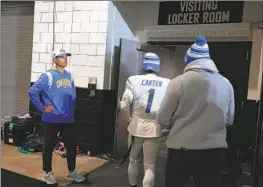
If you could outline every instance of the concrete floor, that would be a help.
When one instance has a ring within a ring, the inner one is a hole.
[[[116,168],[118,161],[110,161],[110,162],[92,172],[87,176],[88,180],[82,184],[70,184],[65,187],[88,187],[86,186],[93,187],[126,187],[128,183],[127,168],[127,163],[120,168]],[[2,169],[2,187],[43,187],[47,186],[44,182],[31,178],[12,172]],[[155,187],[164,187],[164,171],[166,150],[161,148],[156,168],[156,183]],[[140,172],[140,176],[139,181],[142,182],[143,173],[143,169],[141,165]],[[193,182],[189,180],[189,184],[185,187],[194,187]],[[141,187],[141,185],[138,186]]]
[[[82,184],[70,184],[65,187],[126,187],[128,183],[127,170],[127,163],[120,168],[116,169],[117,161],[111,161],[99,168],[93,171],[87,176],[88,180]],[[2,182],[2,187],[45,187],[47,186],[44,182],[24,176],[11,172],[2,169],[2,178],[1,176]],[[164,187],[164,169],[166,158],[166,150],[162,148],[160,151],[159,156],[156,167],[156,182],[155,187]],[[184,187],[195,187],[193,180],[189,180],[187,185]],[[141,165],[140,172],[140,176],[139,180],[141,185],[143,174],[143,169]],[[241,183],[242,184],[246,184],[243,182],[239,182],[236,187],[242,187]],[[240,181],[243,181],[243,177]],[[140,184],[138,187],[142,187]]]
[[[1,168],[9,171],[18,173],[25,176],[40,180],[43,180],[42,159],[42,153],[28,154],[24,154],[19,152],[17,147],[9,145],[2,143],[1,146]],[[106,160],[94,157],[82,156],[78,156],[77,159],[76,170],[80,173],[84,175],[89,173],[99,167],[100,167],[107,162]],[[66,158],[61,158],[60,155],[53,153],[53,163],[52,165],[53,171],[59,181],[61,185],[66,186],[71,183],[64,178],[67,174],[67,163]]]
[[[71,184],[66,186],[69,187],[88,187],[86,186],[93,187],[126,187],[127,185],[127,164],[124,165],[120,168],[116,169],[116,162],[112,161],[91,173],[87,176],[88,180],[82,184]],[[44,184],[44,182],[34,179],[8,171],[2,169],[2,187],[44,187],[48,186]],[[164,185],[164,177],[163,164],[164,160],[159,160],[156,173],[157,174],[156,183],[155,187],[163,187]],[[186,187],[193,187],[195,186],[190,184]],[[142,172],[140,176],[141,176],[139,180],[142,181]],[[142,167],[140,171],[144,171],[142,169]],[[141,185],[138,186],[141,187]]]

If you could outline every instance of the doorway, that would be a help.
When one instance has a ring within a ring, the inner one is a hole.
[[[258,104],[254,101],[247,100],[249,74],[250,62],[250,58],[252,47],[252,42],[209,42],[210,54],[221,74],[227,78],[232,83],[235,94],[235,118],[233,126],[227,128],[227,139],[229,146],[229,151],[228,156],[231,161],[239,161],[233,167],[241,166],[243,173],[240,173],[238,184],[251,185],[252,183],[254,153],[254,149],[256,140],[257,126],[257,122]],[[150,42],[147,44],[158,45],[164,47],[168,47],[176,53],[173,61],[176,65],[177,71],[182,72],[185,65],[181,66],[186,50],[190,47],[191,43],[186,43],[182,42],[178,43],[170,42]],[[169,57],[162,57],[163,52],[155,52],[160,55],[161,60],[165,62],[165,66],[169,65],[166,62]],[[171,67],[166,67],[166,69],[174,69]],[[173,74],[176,76],[177,72]]]
[[[248,86],[250,62],[250,57],[252,46],[252,42],[209,42],[210,54],[221,74],[227,78],[233,85],[235,94],[236,112],[234,125],[228,129],[228,141],[233,152],[233,154],[239,154],[237,149],[246,151],[255,142],[256,130],[256,120],[255,115],[249,115],[252,113],[247,113],[246,107],[250,101],[247,100]],[[138,46],[142,46],[137,41],[122,40],[121,51],[121,57],[119,70],[120,74],[119,78],[118,97],[123,93],[126,79],[131,75],[135,75],[140,73],[140,65],[142,61],[142,57],[145,52],[154,52],[158,54],[161,60],[161,76],[171,79],[183,73],[184,65],[183,61],[185,53],[192,43],[180,42],[149,42],[138,50]],[[121,124],[116,123],[115,149],[114,151],[118,157],[124,154],[127,150],[127,132],[126,128],[120,128]],[[241,184],[250,185],[252,181],[250,175],[248,180],[246,177],[245,181],[240,181]],[[251,155],[248,164],[252,166],[253,160],[253,155]],[[258,110],[257,105],[253,105],[256,114]]]

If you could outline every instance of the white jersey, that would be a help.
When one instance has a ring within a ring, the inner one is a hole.
[[[126,120],[125,121],[129,122],[128,130],[131,135],[139,137],[148,137],[148,138],[161,136],[161,129],[160,125],[156,121],[156,114],[159,108],[161,102],[165,94],[166,89],[170,80],[166,78],[160,77],[154,74],[148,74],[144,75],[138,75],[129,77],[126,83],[126,88],[121,101],[120,106],[121,111],[123,116]]]

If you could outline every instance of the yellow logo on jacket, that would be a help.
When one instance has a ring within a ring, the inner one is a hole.
[[[61,79],[57,81],[56,84],[57,88],[64,87],[71,87],[71,81],[68,79]]]

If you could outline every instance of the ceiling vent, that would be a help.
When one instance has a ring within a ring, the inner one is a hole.
[[[173,37],[180,38],[185,38],[194,37],[198,35],[201,35],[207,37],[249,37],[251,34],[250,28],[250,24],[248,23],[233,23],[229,24],[209,24],[187,25],[157,25],[145,27],[144,31],[144,35],[149,38],[154,38],[152,37],[161,38],[169,38]]]

